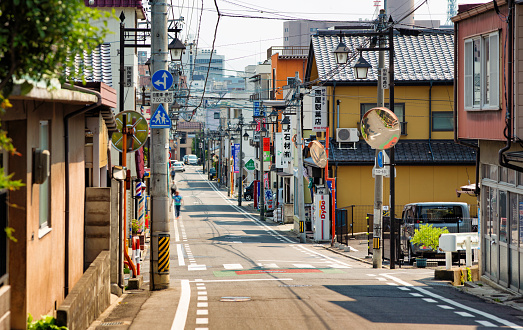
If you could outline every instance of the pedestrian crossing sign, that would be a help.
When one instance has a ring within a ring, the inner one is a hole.
[[[159,104],[156,110],[150,120],[150,128],[154,129],[163,128],[170,128],[171,126],[171,121],[165,109],[162,104]]]

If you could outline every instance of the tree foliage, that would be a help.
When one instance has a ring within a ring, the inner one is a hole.
[[[45,82],[48,87],[55,78],[63,82],[70,78],[64,74],[66,68],[73,68],[75,55],[81,55],[85,52],[89,52],[103,41],[108,29],[93,26],[91,22],[100,20],[105,22],[109,14],[85,6],[83,1],[75,0],[0,0],[0,116],[6,112],[11,105],[8,98],[13,88],[15,81],[26,81],[22,87],[22,91],[29,92],[33,85],[27,82]],[[5,150],[14,156],[18,154],[6,132],[0,127],[0,151]],[[22,181],[12,181],[10,175],[5,175],[3,170],[0,170],[0,189],[8,189],[13,190],[22,186]]]
[[[450,233],[446,227],[440,228],[442,227],[435,227],[431,224],[420,224],[419,229],[415,229],[415,232],[411,240],[412,243],[417,244],[430,248],[435,251],[439,248],[439,239],[440,235],[446,233]]]
[[[52,78],[59,78],[62,82],[69,78],[62,74],[66,68],[72,68],[74,63],[75,55],[81,55],[85,51],[90,51],[102,42],[107,30],[93,26],[90,22],[106,19],[108,14],[104,14],[98,10],[86,7],[82,1],[76,0],[1,0],[0,5],[0,90],[6,98],[10,94],[13,84],[13,78],[25,78],[33,80],[50,82]]]

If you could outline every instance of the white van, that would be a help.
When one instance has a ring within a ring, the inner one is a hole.
[[[198,165],[198,157],[196,155],[192,154],[190,155],[188,155],[188,164],[191,165]]]

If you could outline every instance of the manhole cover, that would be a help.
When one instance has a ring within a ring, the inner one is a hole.
[[[220,301],[223,302],[238,302],[249,301],[252,299],[249,297],[221,297]]]

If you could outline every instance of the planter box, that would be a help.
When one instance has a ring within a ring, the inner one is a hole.
[[[425,258],[416,258],[416,267],[419,268],[425,268],[427,265],[427,259]]]

